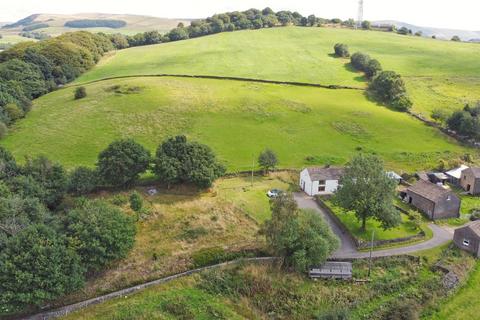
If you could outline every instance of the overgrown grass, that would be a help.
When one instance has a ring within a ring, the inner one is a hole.
[[[435,129],[427,127],[405,114],[391,111],[369,102],[360,91],[323,89],[217,80],[162,78],[139,78],[102,82],[85,86],[88,96],[81,100],[73,100],[73,88],[58,90],[42,97],[34,102],[35,106],[26,119],[19,121],[4,140],[0,143],[10,149],[20,161],[26,156],[45,154],[71,168],[80,165],[93,166],[99,152],[115,139],[132,137],[153,151],[164,138],[178,134],[186,134],[189,138],[211,146],[230,171],[250,170],[258,155],[265,147],[276,151],[282,168],[300,168],[305,166],[328,164],[343,164],[359,151],[374,152],[384,158],[389,166],[400,171],[422,169],[436,165],[440,158],[457,157],[467,152],[475,154],[474,150],[461,147]],[[140,93],[127,88],[142,88]],[[113,87],[121,92],[115,94]],[[133,91],[133,95],[123,93]]]

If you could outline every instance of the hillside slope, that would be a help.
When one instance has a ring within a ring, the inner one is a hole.
[[[69,31],[86,30],[93,32],[117,33],[132,34],[152,30],[157,30],[161,32],[165,32],[177,26],[180,21],[186,23],[188,20],[160,18],[147,16],[123,14],[84,13],[67,15],[57,14],[35,14],[25,18],[16,23],[19,25],[12,28],[6,28],[5,26],[0,30],[0,34],[9,34],[21,32],[24,27],[39,24],[48,24],[48,27],[35,30],[44,32],[53,36],[61,34]],[[65,27],[65,22],[82,19],[101,20],[119,20],[124,21],[128,24],[124,27],[115,29],[111,28],[71,28]]]
[[[87,99],[73,100],[74,88],[66,88],[46,95],[35,101],[35,106],[26,119],[19,122],[9,136],[0,142],[13,152],[18,160],[28,155],[45,154],[69,167],[80,165],[93,165],[99,152],[115,139],[129,137],[136,139],[153,151],[164,138],[178,134],[186,134],[192,139],[210,145],[231,171],[251,169],[252,160],[265,148],[271,148],[278,153],[281,168],[296,168],[317,164],[343,164],[354,154],[360,150],[379,153],[393,169],[412,170],[437,165],[439,158],[453,158],[471,150],[460,147],[437,130],[426,126],[403,113],[394,112],[368,101],[361,90],[335,90],[235,81],[152,77],[104,81],[86,85]]]
[[[458,109],[466,103],[480,99],[480,59],[480,46],[476,44],[455,43],[415,37],[409,37],[388,33],[359,31],[342,29],[290,27],[226,33],[184,41],[122,50],[104,60],[95,68],[78,79],[78,83],[114,76],[167,73],[249,77],[265,79],[312,82],[317,83],[360,86],[365,85],[363,76],[351,70],[347,60],[337,59],[331,55],[334,43],[341,42],[348,44],[351,52],[362,51],[379,60],[385,69],[398,71],[404,77],[415,104],[414,109],[427,115],[435,108]]]

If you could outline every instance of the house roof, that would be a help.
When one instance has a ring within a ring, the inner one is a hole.
[[[475,221],[466,225],[464,228],[468,228],[469,229],[479,237],[480,237],[480,221]]]
[[[317,276],[352,276],[352,263],[348,262],[325,262],[325,264],[320,267],[310,269],[309,274],[314,277]]]
[[[472,172],[472,174],[473,174],[475,178],[480,178],[480,167],[473,167],[463,170],[466,171]]]
[[[461,172],[464,170],[470,168],[467,166],[463,165],[459,166],[461,167],[455,168],[444,173],[448,176],[450,176],[454,178],[459,179],[461,178]]]
[[[427,181],[419,180],[417,183],[409,187],[407,191],[414,193],[427,199],[435,202],[443,198],[447,195],[452,194],[452,191]]]
[[[417,175],[419,179],[426,181],[430,181],[429,180],[428,176],[426,172],[417,172],[416,175]]]
[[[448,175],[447,177],[444,173],[436,172],[433,173],[427,174],[433,176],[440,180],[446,180],[448,179]]]
[[[312,168],[307,168],[308,173],[312,181],[327,180],[339,180],[344,173],[344,169],[342,168],[328,167],[330,168],[310,167]]]

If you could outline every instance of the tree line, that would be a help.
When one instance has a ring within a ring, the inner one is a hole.
[[[116,47],[109,37],[103,34],[94,34],[83,31],[67,33],[57,37],[38,42],[26,42],[18,44],[7,50],[0,53],[0,138],[7,133],[7,127],[27,114],[31,107],[31,100],[49,92],[73,80],[86,71],[93,67],[100,59],[102,55]]]
[[[19,165],[7,150],[0,146],[0,313],[12,313],[41,306],[45,303],[82,287],[89,276],[101,270],[113,262],[126,256],[134,244],[136,231],[135,218],[102,200],[89,200],[79,196],[86,195],[99,188],[109,187],[119,189],[134,186],[142,173],[151,169],[160,182],[169,187],[174,184],[185,183],[204,188],[211,186],[212,182],[225,173],[225,169],[208,146],[187,140],[183,135],[166,139],[160,144],[154,157],[141,145],[130,139],[114,141],[99,154],[95,168],[78,167],[68,173],[61,165],[41,156],[26,160],[25,165]],[[130,207],[138,213],[142,207],[142,197],[135,192],[130,195]]]
[[[462,136],[479,141],[480,139],[480,101],[472,105],[467,103],[462,110],[458,110],[451,113],[443,109],[434,109],[431,114],[431,118],[446,126],[448,129],[453,131]]]
[[[335,56],[343,58],[350,58],[350,62],[352,67],[359,71],[364,72],[366,77],[369,81],[368,93],[377,100],[399,111],[406,111],[411,108],[412,104],[406,89],[405,83],[399,74],[393,71],[384,71],[379,61],[370,57],[369,55],[361,52],[357,52],[351,55],[350,54],[348,45],[341,43],[337,43],[334,47]]]

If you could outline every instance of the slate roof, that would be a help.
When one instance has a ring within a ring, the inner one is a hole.
[[[316,268],[310,268],[309,273],[310,277],[315,278],[319,277],[326,278],[332,277],[335,278],[341,277],[342,278],[352,278],[352,263],[348,262],[327,262],[320,267]]]
[[[453,193],[452,191],[444,188],[435,184],[420,179],[417,183],[411,186],[406,191],[411,192],[423,197],[434,202],[436,202],[444,197]]]
[[[312,181],[327,180],[340,180],[340,179],[344,173],[344,169],[342,168],[328,167],[330,168],[311,167],[313,168],[307,168],[308,173]]]
[[[473,167],[466,169],[463,171],[467,171],[472,172],[475,178],[480,178],[480,167]]]
[[[473,232],[479,237],[480,237],[480,221],[474,221],[465,226],[464,228],[468,228],[469,229]]]

